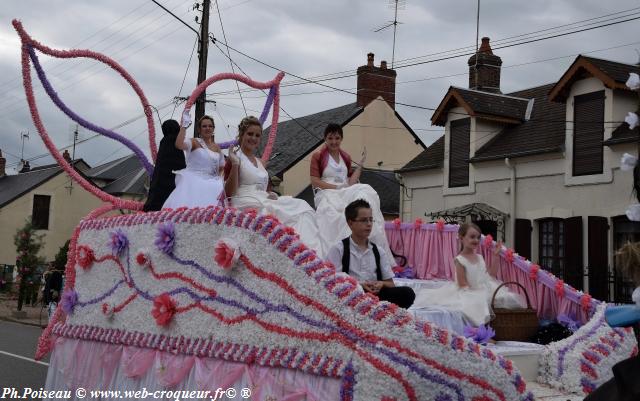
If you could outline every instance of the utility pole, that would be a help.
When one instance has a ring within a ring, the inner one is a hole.
[[[202,8],[201,30],[199,40],[199,63],[197,85],[201,83],[206,79],[207,71],[208,44],[209,32],[208,25],[209,27],[209,18],[210,0],[203,0]],[[194,124],[205,114],[205,105],[206,91],[203,92],[196,101],[195,119]],[[194,136],[200,136],[197,132],[194,127]]]

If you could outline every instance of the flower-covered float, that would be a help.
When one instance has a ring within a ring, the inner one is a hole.
[[[106,56],[86,50],[59,51],[47,47],[30,38],[17,20],[13,23],[21,38],[24,86],[34,122],[49,151],[73,179],[106,203],[85,217],[75,229],[70,243],[63,300],[38,343],[36,359],[51,353],[46,389],[84,389],[202,391],[195,398],[216,399],[224,388],[226,400],[235,398],[235,391],[256,400],[434,400],[443,401],[534,400],[515,364],[477,343],[414,317],[404,310],[364,293],[354,279],[338,271],[301,243],[295,232],[272,216],[217,207],[139,212],[141,204],[108,196],[85,181],[59,153],[41,122],[31,84],[31,63],[51,100],[68,116],[85,127],[122,142],[133,150],[149,173],[154,164],[125,137],[84,120],[64,104],[48,82],[35,51],[60,58],[89,57],[107,64],[132,85],[147,116],[152,159],[157,153],[151,110],[142,90],[122,67]],[[549,292],[557,295],[556,302],[544,305],[557,311],[572,309],[585,325],[571,338],[550,346],[542,359],[540,379],[552,385],[587,392],[609,377],[609,367],[638,350],[630,332],[608,328],[601,315],[604,305],[572,289],[507,249],[501,253],[503,273],[536,289],[535,303],[539,307]],[[386,230],[393,248],[410,242],[414,250],[404,250],[416,267],[422,258],[433,259],[428,272],[417,269],[421,278],[447,277],[455,246],[456,227],[444,224],[400,223],[389,223]],[[270,136],[263,158],[268,159],[276,134],[281,73],[270,82],[257,82],[236,74],[217,74],[198,86],[187,101],[187,110],[206,87],[222,79],[236,79],[252,87],[270,90],[260,121],[265,121],[273,104]],[[416,251],[416,244],[434,242],[437,251],[429,255]],[[481,247],[486,259],[495,244],[488,238]],[[124,215],[109,215],[115,209],[132,211]],[[412,238],[398,245],[397,239],[407,235]]]

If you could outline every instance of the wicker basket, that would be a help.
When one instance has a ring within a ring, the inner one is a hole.
[[[497,341],[529,341],[536,333],[539,327],[539,323],[536,310],[532,308],[526,289],[520,284],[516,282],[505,282],[496,289],[493,295],[491,303],[491,307],[495,315],[491,323],[491,327],[495,330],[496,334],[494,338]],[[514,284],[518,286],[523,290],[527,303],[527,309],[514,309],[494,308],[495,298],[500,288],[509,284]]]

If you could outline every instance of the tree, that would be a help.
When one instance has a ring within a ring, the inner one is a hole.
[[[54,266],[56,270],[64,270],[66,266],[67,262],[67,256],[69,249],[70,240],[67,240],[64,245],[60,248],[54,259]]]
[[[36,270],[38,266],[44,264],[44,258],[37,255],[44,245],[41,235],[37,235],[30,218],[28,218],[23,227],[19,229],[14,237],[14,243],[17,251],[16,266],[18,270],[19,289],[18,304],[17,310],[21,310],[24,301],[30,297],[34,287],[39,283],[34,283]]]

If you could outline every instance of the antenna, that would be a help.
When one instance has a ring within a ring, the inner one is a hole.
[[[83,139],[84,135],[84,130],[76,124],[75,125],[71,125],[69,128],[69,140],[73,140],[72,154],[70,159],[75,160],[76,143]]]
[[[406,0],[389,0],[389,4],[388,7],[394,9],[394,21],[388,21],[388,23],[379,28],[375,29],[374,32],[379,32],[384,30],[389,27],[393,26],[393,43],[392,52],[391,69],[395,68],[394,67],[395,53],[396,37],[397,25],[403,23],[398,21],[398,10],[404,10],[406,6]]]
[[[20,158],[21,168],[19,169],[22,169],[22,165],[23,167],[25,163],[24,156],[24,143],[25,139],[28,140],[29,140],[29,131],[23,132],[25,131],[21,131],[20,135],[22,144],[21,145],[21,154]]]

